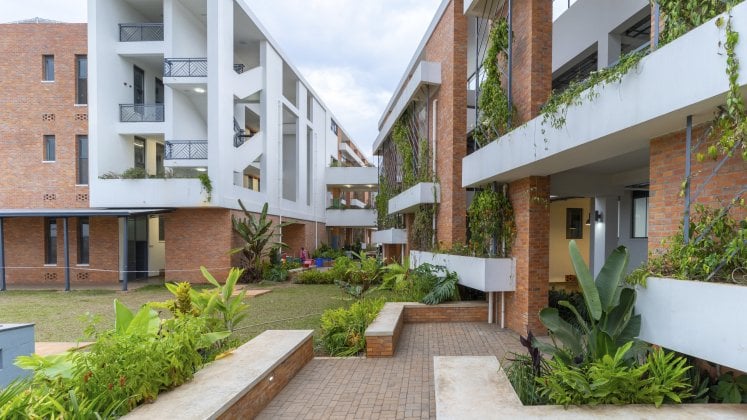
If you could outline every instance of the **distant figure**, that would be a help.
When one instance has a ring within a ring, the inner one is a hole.
[[[300,255],[300,259],[303,261],[309,260],[310,258],[310,256],[307,250],[303,247],[301,247]]]

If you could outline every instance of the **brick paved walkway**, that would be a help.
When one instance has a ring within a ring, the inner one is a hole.
[[[405,324],[394,358],[382,359],[350,358],[316,358],[307,365],[266,408],[260,415],[259,419],[369,419],[420,419],[435,418],[435,400],[433,378],[433,356],[494,355],[501,361],[506,353],[523,351],[516,334],[486,323],[440,323],[436,324]]]

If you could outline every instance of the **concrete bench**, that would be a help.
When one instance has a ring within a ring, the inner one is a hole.
[[[407,303],[397,302],[387,302],[379,313],[375,320],[370,324],[365,333],[366,341],[366,357],[392,357],[404,323],[404,310]]]
[[[436,418],[444,420],[450,419],[529,418],[574,419],[702,419],[747,419],[747,404],[678,404],[664,405],[658,409],[653,405],[627,405],[623,406],[603,405],[593,407],[587,406],[579,407],[573,406],[566,408],[556,405],[534,406],[523,406],[495,356],[477,356],[455,357],[440,356],[434,358],[434,377],[436,408]]]
[[[153,419],[168,418],[191,419],[223,419],[254,418],[313,357],[312,330],[268,330],[237,349],[231,354],[206,366],[195,374],[193,380],[173,390],[160,395],[154,403],[140,406],[125,417],[131,419]]]

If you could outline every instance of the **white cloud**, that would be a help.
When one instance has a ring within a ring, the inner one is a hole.
[[[86,22],[87,18],[87,0],[0,0],[0,22],[8,22],[28,19],[38,17],[65,22]]]

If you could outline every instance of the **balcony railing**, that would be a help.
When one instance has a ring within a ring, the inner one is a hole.
[[[207,58],[166,58],[164,61],[164,77],[207,77]]]
[[[153,41],[164,41],[164,28],[163,23],[134,23],[132,24],[119,24],[119,38],[120,42],[130,42]]]
[[[164,122],[164,104],[120,104],[120,122]]]
[[[234,71],[238,74],[242,74],[245,70],[245,65],[240,63],[238,64],[234,64],[233,67]]]
[[[165,160],[203,160],[208,158],[208,147],[207,140],[174,140],[165,142]]]

